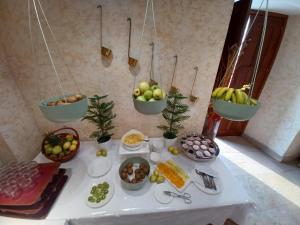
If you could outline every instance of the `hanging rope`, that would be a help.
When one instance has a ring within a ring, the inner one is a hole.
[[[253,74],[251,82],[251,85],[249,93],[248,102],[252,96],[254,88],[254,86],[256,78],[258,71],[258,69],[260,62],[262,52],[264,41],[267,26],[268,16],[268,10],[269,10],[268,6],[269,0],[266,0],[266,8],[264,18],[263,30],[261,36],[258,52],[256,60]]]
[[[149,4],[150,2],[151,1],[152,16],[154,29],[155,39],[157,43],[156,46],[157,51],[157,55],[159,56],[159,52],[158,39],[156,26],[154,9],[154,5],[153,0],[148,0],[147,0],[145,12],[144,17],[143,25],[141,35],[139,42],[138,49],[137,58],[140,62],[141,55],[141,51],[143,40],[145,29],[147,17]],[[157,64],[158,66],[158,70],[157,70],[159,78],[159,81],[162,86],[162,80],[160,74],[160,63],[159,59]],[[133,89],[135,88],[136,82],[136,76],[134,76],[134,82]]]
[[[60,49],[61,49],[56,37],[48,20],[42,6],[40,0],[37,0],[43,16],[46,23],[49,29],[55,44],[58,51],[59,56],[63,59],[63,55]],[[65,67],[66,67],[68,74],[70,74],[77,90],[81,94],[80,89],[76,81],[74,76],[69,67],[65,62],[66,61],[62,60]]]
[[[253,26],[259,13],[264,2],[264,0],[262,0],[262,1],[257,11],[251,24],[246,32],[244,40],[243,39],[238,49],[233,57],[233,58],[230,64],[227,69],[229,71],[234,64],[234,68],[236,67],[237,63],[239,58],[238,57],[240,53],[242,50],[244,43],[247,39],[248,35],[252,29]],[[221,85],[225,77],[224,75],[220,82]],[[234,69],[233,69],[231,73],[231,77],[234,72]],[[229,82],[228,87],[229,87],[231,82]]]
[[[59,76],[57,71],[48,46],[47,41],[45,37],[44,33],[40,20],[35,0],[33,0],[33,3],[34,7],[38,22],[42,35],[47,52],[51,62],[52,67],[55,73],[59,86],[60,90],[65,101],[66,101],[66,97],[62,86],[62,83]]]

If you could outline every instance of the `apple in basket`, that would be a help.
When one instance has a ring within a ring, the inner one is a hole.
[[[54,102],[55,101],[51,101],[47,103],[47,106],[54,106],[61,105],[65,105],[77,102],[83,99],[84,97],[84,96],[80,94],[76,94],[74,95],[66,96],[66,99],[62,98],[63,99],[58,99],[58,100]]]
[[[165,91],[160,88],[157,84],[150,86],[149,82],[143,81],[139,83],[138,87],[134,89],[133,94],[134,98],[139,101],[146,101],[151,102],[161,100],[165,98],[166,96],[166,95]]]

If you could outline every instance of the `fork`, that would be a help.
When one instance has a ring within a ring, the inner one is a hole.
[[[205,188],[213,189],[216,190],[216,186],[213,177],[214,179],[214,177],[198,170],[199,169],[195,169],[195,172],[202,177],[204,184]]]

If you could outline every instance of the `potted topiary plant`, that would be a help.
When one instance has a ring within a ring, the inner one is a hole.
[[[115,115],[112,110],[114,106],[114,102],[112,101],[106,102],[104,99],[108,96],[106,95],[102,96],[94,95],[93,97],[89,98],[89,103],[88,110],[86,114],[82,119],[83,120],[87,120],[96,125],[98,129],[98,130],[93,132],[90,136],[90,138],[96,138],[97,142],[100,144],[101,148],[108,149],[109,149],[113,133],[109,133],[114,127],[112,123],[112,120],[116,117],[116,113]]]
[[[183,129],[182,121],[183,121],[189,118],[191,116],[186,115],[186,112],[190,110],[188,105],[181,102],[182,100],[187,98],[177,91],[169,93],[167,101],[167,107],[162,111],[162,115],[166,121],[167,121],[168,125],[161,125],[157,127],[165,132],[163,133],[164,141],[164,146],[167,147],[175,145],[175,144],[177,140],[177,135],[180,129]]]

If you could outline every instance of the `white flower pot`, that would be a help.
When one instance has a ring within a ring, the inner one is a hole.
[[[112,138],[111,137],[108,141],[101,143],[99,143],[100,148],[103,149],[109,150],[111,147]]]
[[[168,148],[168,147],[172,146],[176,146],[177,142],[177,137],[176,137],[172,139],[171,139],[164,137],[164,147]]]

